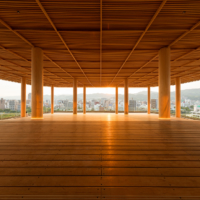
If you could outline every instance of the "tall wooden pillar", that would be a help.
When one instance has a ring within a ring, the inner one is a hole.
[[[22,77],[21,82],[21,117],[26,117],[26,78],[24,77]]]
[[[125,79],[124,88],[124,114],[128,114],[129,111],[128,106],[128,78]]]
[[[73,114],[77,114],[77,86],[78,82],[77,84],[77,80],[78,79],[74,78],[73,83]]]
[[[116,88],[115,95],[115,114],[118,114],[118,86],[116,86],[115,90]]]
[[[150,108],[151,110],[150,105],[150,98],[151,100],[150,95],[150,89],[151,89],[149,85],[148,87],[148,99],[147,104],[148,108],[147,109],[147,113],[150,114]]]
[[[179,118],[181,117],[181,81],[180,77],[177,77],[175,82],[176,86],[176,117]]]
[[[54,114],[54,87],[52,84],[51,89],[51,114]]]
[[[86,87],[84,84],[83,89],[83,114],[86,114]]]
[[[31,65],[31,76],[32,94],[32,98],[31,102],[32,108],[31,106],[32,114],[32,119],[39,119],[43,118],[43,54],[42,49],[37,47],[33,47],[32,49],[32,53],[31,58],[32,58]]]
[[[165,48],[160,49],[159,54],[159,118],[170,118],[170,79],[170,49],[169,47],[165,47]]]

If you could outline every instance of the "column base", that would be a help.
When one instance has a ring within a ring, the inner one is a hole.
[[[42,117],[31,117],[31,119],[45,119]]]
[[[168,118],[160,118],[160,117],[157,119],[172,119],[170,117]]]

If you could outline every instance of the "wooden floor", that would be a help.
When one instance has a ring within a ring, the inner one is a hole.
[[[200,199],[200,122],[196,121],[172,118],[171,120],[159,120],[157,115],[137,114],[130,114],[126,116],[122,114],[117,115],[113,114],[80,114],[76,115],[68,114],[64,114],[44,115],[44,120],[31,120],[30,118],[5,120],[0,122],[0,199],[95,199],[110,199],[114,200],[125,199]]]

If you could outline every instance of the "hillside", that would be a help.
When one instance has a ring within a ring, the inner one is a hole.
[[[198,89],[192,89],[182,90],[181,93],[182,99],[200,100],[200,88]],[[115,95],[111,94],[97,93],[93,94],[87,94],[87,100],[97,99],[104,98],[115,98]],[[140,100],[142,101],[147,100],[147,93],[146,91],[142,91],[134,94],[129,94],[129,99]],[[67,99],[72,101],[73,100],[73,96],[71,95],[66,95],[62,94],[64,95],[55,95],[55,100],[63,100]],[[20,100],[20,96],[9,96],[5,97],[2,98],[6,99],[13,99]],[[158,93],[156,92],[151,92],[151,99],[157,99],[158,97]],[[175,100],[175,92],[171,92],[171,99],[174,100]],[[50,100],[50,95],[44,95],[44,100]],[[124,96],[125,95],[119,94],[119,100],[123,100]],[[78,94],[78,100],[83,98],[83,94]]]

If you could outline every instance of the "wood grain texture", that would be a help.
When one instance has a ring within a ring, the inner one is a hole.
[[[59,0],[55,1],[51,0],[29,0],[25,1],[21,0],[9,0],[0,2],[0,33],[1,37],[0,46],[0,79],[20,82],[22,76],[27,78],[27,84],[31,84],[31,47],[34,46],[41,48],[44,53],[44,85],[49,86],[53,85],[56,87],[73,87],[73,78],[77,78],[79,87],[85,86],[88,87],[109,87],[123,86],[125,77],[129,79],[129,87],[137,87],[158,86],[158,51],[164,47],[170,46],[171,50],[171,84],[174,85],[176,77],[181,77],[181,82],[183,83],[200,80],[200,75],[199,71],[200,59],[199,55],[200,47],[199,38],[200,40],[200,12],[198,8],[200,7],[200,2],[193,0],[189,1],[185,0],[128,0],[124,1],[114,0],[71,0],[67,1]]]
[[[200,136],[199,134],[200,122],[190,120],[174,118],[167,120],[159,120],[157,115],[153,114],[129,114],[128,116],[121,114],[87,114],[74,115],[70,114],[45,114],[43,120],[32,120],[29,118],[23,118],[0,121],[0,199],[73,199],[153,199],[194,199],[196,200],[200,198]]]

